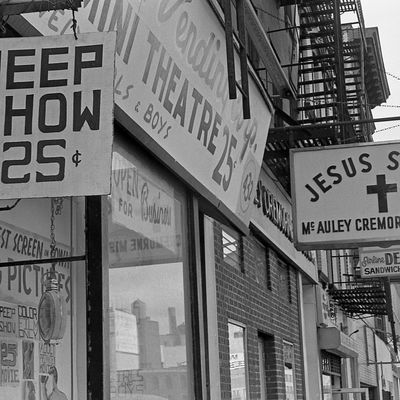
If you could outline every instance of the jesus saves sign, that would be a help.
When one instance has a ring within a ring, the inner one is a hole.
[[[337,248],[379,245],[380,244],[388,245],[399,240],[400,226],[400,142],[381,142],[370,144],[345,145],[320,148],[291,150],[292,196],[294,197],[295,235],[296,247],[300,249],[313,248]]]

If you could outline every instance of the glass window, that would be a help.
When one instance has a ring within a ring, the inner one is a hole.
[[[258,347],[259,365],[259,369],[260,391],[260,400],[266,400],[266,370],[265,366],[266,360],[266,345],[265,341],[263,337],[259,336],[258,339]]]
[[[265,286],[269,289],[271,289],[270,264],[269,263],[268,250],[261,242],[256,239],[254,241],[254,253],[255,257],[256,277],[257,282]]]
[[[24,199],[18,202],[0,202],[0,263],[9,262],[9,266],[0,266],[0,399],[42,400],[53,399],[71,400],[76,399],[86,399],[86,316],[85,312],[86,290],[86,274],[84,262],[59,262],[52,264],[44,264],[38,260],[84,254],[83,213],[83,199],[60,198],[56,199]]]
[[[295,384],[294,363],[294,345],[288,342],[283,343],[284,354],[285,382],[286,400],[296,400]]]
[[[193,398],[190,371],[189,319],[187,282],[188,266],[186,255],[185,215],[186,205],[182,191],[166,177],[165,171],[143,156],[132,151],[127,152],[117,141],[114,147],[112,170],[112,194],[110,198],[109,241],[110,351],[111,399],[143,398],[172,399]]]
[[[222,231],[222,239],[223,257],[223,261],[227,264],[237,269],[242,270],[242,247],[241,238],[240,234],[232,229],[228,228],[227,226],[223,226]]]
[[[242,327],[232,323],[228,323],[229,337],[230,365],[231,391],[231,396],[232,400],[247,400],[247,378],[246,365],[245,342],[245,329]]]
[[[330,375],[322,374],[323,394],[323,400],[332,400],[332,378]]]

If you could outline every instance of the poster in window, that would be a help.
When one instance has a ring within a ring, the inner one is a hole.
[[[71,353],[71,277],[70,264],[66,262],[55,264],[56,275],[59,283],[58,294],[64,300],[66,305],[64,318],[66,327],[64,336],[57,341],[45,342],[40,335],[39,326],[39,304],[45,290],[46,275],[51,268],[49,264],[35,264],[35,259],[45,258],[50,252],[50,239],[36,233],[33,226],[31,230],[18,227],[8,222],[0,221],[0,261],[4,262],[21,259],[21,255],[26,260],[32,259],[32,265],[24,265],[0,267],[0,399],[13,400],[47,400],[56,398],[62,400],[70,400],[72,391],[71,364],[72,360]],[[64,244],[57,242],[57,254],[70,255],[70,248]]]

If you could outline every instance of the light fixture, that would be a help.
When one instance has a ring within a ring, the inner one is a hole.
[[[60,292],[58,279],[54,264],[53,263],[51,270],[44,275],[45,281],[45,291],[42,296],[38,308],[38,322],[40,337],[46,342],[61,340],[64,336],[66,325],[66,303],[64,298]]]
[[[56,269],[56,261],[54,260],[51,265],[50,270],[45,273],[42,279],[42,284],[45,289],[39,302],[38,309],[38,324],[40,337],[47,343],[51,341],[60,341],[64,335],[66,326],[67,314],[66,302],[64,297],[60,290],[59,275]],[[60,215],[63,205],[63,198],[51,198],[50,234],[51,243],[50,244],[50,257],[54,259],[56,255],[55,224],[55,215]]]

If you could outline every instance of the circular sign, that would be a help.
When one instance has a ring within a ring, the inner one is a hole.
[[[58,291],[48,291],[43,294],[38,306],[38,322],[40,335],[44,341],[59,340],[63,338],[65,332],[66,322],[66,305],[64,300]]]
[[[240,198],[240,208],[243,213],[247,211],[249,207],[250,203],[253,198],[253,192],[255,188],[256,170],[256,165],[254,159],[250,158],[247,163],[244,169],[241,183]]]

